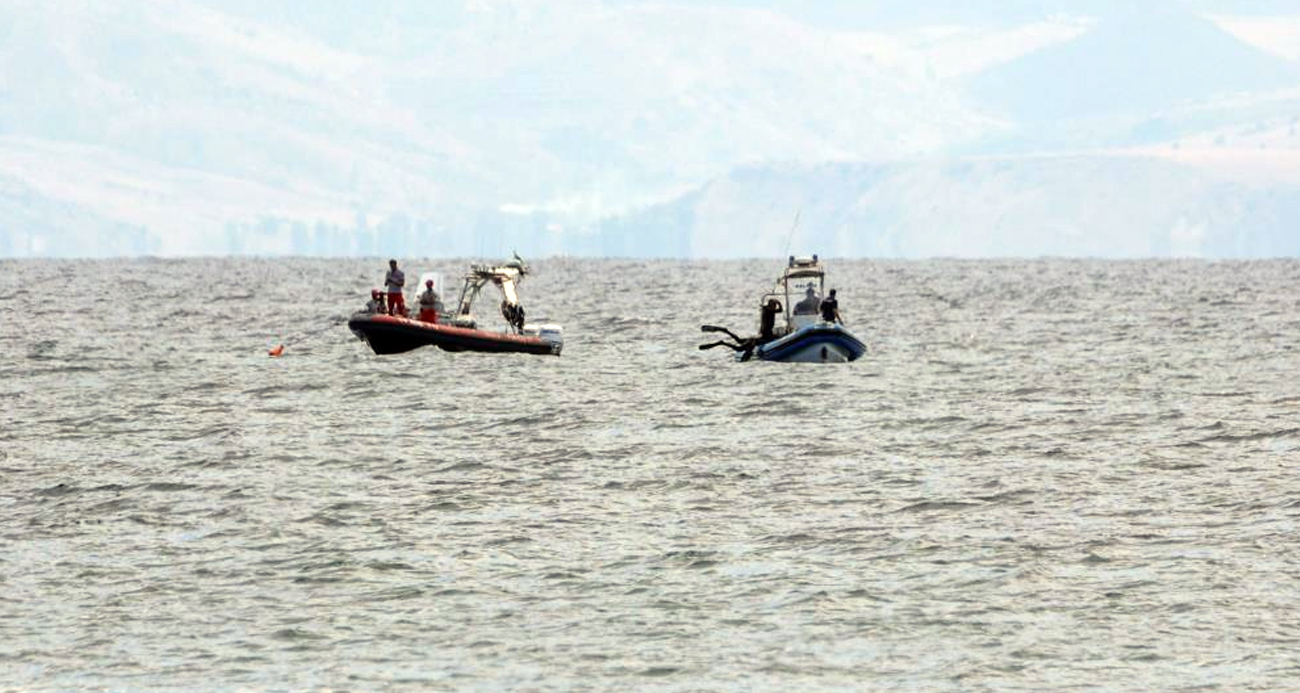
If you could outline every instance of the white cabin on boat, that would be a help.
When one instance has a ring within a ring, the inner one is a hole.
[[[825,271],[816,254],[809,257],[790,256],[787,267],[777,280],[774,289],[763,297],[762,303],[767,304],[772,298],[781,302],[785,325],[774,325],[773,336],[780,337],[821,321],[820,306],[825,294],[824,285]]]

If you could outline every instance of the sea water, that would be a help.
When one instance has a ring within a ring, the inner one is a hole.
[[[531,321],[564,325],[563,356],[451,354],[432,348],[378,358],[343,323],[382,280],[386,259],[0,261],[0,690],[798,691],[1295,690],[1300,686],[1300,480],[1300,261],[829,261],[845,322],[871,349],[852,365],[737,364],[727,349],[697,350],[706,322],[751,334],[781,260],[722,262],[539,259],[520,289]],[[403,268],[457,277],[467,260],[408,260]]]

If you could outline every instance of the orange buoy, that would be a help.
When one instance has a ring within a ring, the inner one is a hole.
[[[268,352],[269,356],[274,357],[278,357],[282,355],[284,351],[284,345],[280,344],[273,348]]]

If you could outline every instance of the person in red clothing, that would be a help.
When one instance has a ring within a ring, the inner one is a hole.
[[[385,288],[387,295],[389,314],[405,317],[406,313],[403,294],[404,280],[404,273],[399,269],[395,259],[389,259],[389,269],[385,277]]]
[[[434,286],[434,282],[431,278],[425,282],[426,289],[419,295],[419,320],[430,323],[437,323],[438,319],[438,314],[442,307],[442,305]]]

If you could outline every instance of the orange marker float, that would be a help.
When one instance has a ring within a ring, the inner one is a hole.
[[[268,355],[272,357],[278,357],[282,355],[284,351],[284,345],[280,344],[268,351]]]

